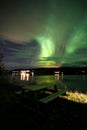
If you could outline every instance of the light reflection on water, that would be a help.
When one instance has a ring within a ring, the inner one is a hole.
[[[29,81],[30,74],[28,73],[23,72],[22,74],[21,72],[20,79],[20,80]]]
[[[56,83],[57,87],[65,88],[65,86],[67,90],[72,91],[78,91],[86,93],[87,91],[87,75],[64,75],[62,76],[58,74],[54,75],[50,75],[38,76],[34,76],[33,74],[33,76],[28,73],[27,74],[21,75],[20,76],[19,80],[23,85],[26,84],[29,86],[31,84],[36,84],[34,85],[39,84],[44,84],[44,85],[48,83],[54,85],[55,85]]]

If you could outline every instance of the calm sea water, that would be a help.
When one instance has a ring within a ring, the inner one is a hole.
[[[65,88],[65,86],[67,90],[72,91],[77,91],[86,93],[87,91],[87,75],[65,75],[62,77],[60,76],[57,80],[57,76],[55,79],[55,76],[40,76],[36,78],[37,83],[44,83],[55,84],[58,86],[56,87],[62,88],[60,87]]]
[[[14,80],[16,77],[16,81],[22,85],[25,85],[30,86],[32,84],[36,85],[38,84],[42,84],[46,85],[47,84],[51,85],[55,85],[56,83],[57,87],[65,89],[63,88],[65,88],[70,91],[77,91],[85,93],[87,92],[87,75],[64,75],[62,76],[58,75],[54,76],[56,75],[51,75],[37,76],[33,76],[27,75],[27,77],[23,78],[19,76],[15,76]]]
[[[63,81],[66,85],[68,90],[77,91],[85,93],[87,93],[87,75],[65,75]]]

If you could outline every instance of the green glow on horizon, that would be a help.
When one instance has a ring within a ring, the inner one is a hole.
[[[40,57],[41,59],[49,57],[53,55],[54,51],[54,44],[53,44],[51,39],[47,38],[49,39],[47,39],[43,37],[39,37],[41,38],[38,38],[39,43],[41,46],[41,52]]]
[[[55,18],[56,18],[55,14],[54,14],[56,10],[55,11],[56,7],[56,3],[51,0],[49,1],[48,2],[48,8],[49,12],[48,10],[48,15],[46,19],[46,25],[43,31],[42,36],[41,34],[35,38],[38,40],[38,41],[41,47],[41,52],[39,56],[40,61],[41,59],[40,63],[43,65],[55,65],[56,63],[52,58],[51,62],[50,60],[46,60],[50,57],[54,57],[53,56],[55,52],[55,42],[54,38],[55,26],[55,20],[56,22]]]
[[[49,57],[52,57],[54,53],[54,45],[51,38],[39,37],[37,39],[41,47],[41,52],[39,56],[39,58],[41,61],[39,62],[45,65],[52,65],[56,63],[53,61],[47,61],[45,60]]]

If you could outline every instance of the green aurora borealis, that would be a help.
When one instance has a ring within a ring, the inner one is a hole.
[[[9,67],[14,65],[15,67],[18,66],[25,64],[24,66],[72,66],[79,66],[77,67],[84,66],[82,67],[87,66],[87,7],[87,2],[84,0],[36,0],[38,1],[33,0],[30,2],[25,0],[24,2],[22,1],[18,2],[18,4],[15,0],[13,3],[10,1],[6,2],[2,2],[0,12],[1,16],[0,31],[1,37],[3,34],[3,36],[21,46],[25,49],[16,49],[16,51],[13,51],[13,58],[10,54],[4,61]],[[30,41],[35,40],[36,40],[36,44],[32,45],[32,48],[31,46],[32,42]],[[12,49],[11,47],[11,51],[12,53]]]

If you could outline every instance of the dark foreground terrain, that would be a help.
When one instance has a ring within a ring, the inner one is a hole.
[[[16,96],[15,91],[20,90],[20,87],[8,83],[8,81],[5,81],[1,79],[0,82],[1,86],[0,84],[0,129],[3,130],[20,130],[25,129],[23,130],[30,129],[47,129],[45,128],[52,129],[64,130],[71,129],[79,129],[86,130],[87,128],[87,119],[86,121],[87,115],[87,105],[75,103],[64,99],[58,98],[56,100],[52,101],[46,105],[38,103],[39,107],[39,111],[34,111],[34,105],[32,108],[30,107],[28,101],[27,104],[25,99],[23,99],[23,100]]]

